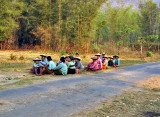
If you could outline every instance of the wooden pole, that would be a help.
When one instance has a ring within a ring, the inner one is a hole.
[[[141,43],[141,57],[143,53],[143,47]]]

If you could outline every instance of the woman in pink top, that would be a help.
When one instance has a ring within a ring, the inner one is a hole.
[[[100,58],[101,54],[97,54],[94,56],[97,56],[97,60],[96,61],[98,65],[98,69],[101,70],[102,70],[103,66],[102,61]]]
[[[89,70],[93,71],[97,71],[99,69],[98,66],[97,61],[96,63],[97,58],[95,56],[94,58],[90,58],[94,61],[90,63],[89,63],[87,67],[86,66],[85,71],[89,71]]]

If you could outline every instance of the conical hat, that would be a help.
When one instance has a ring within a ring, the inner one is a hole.
[[[34,61],[41,61],[41,59],[39,59],[38,57],[33,60]]]

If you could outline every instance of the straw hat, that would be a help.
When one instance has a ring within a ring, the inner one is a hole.
[[[97,59],[96,57],[94,57],[90,59],[94,60],[98,60]]]
[[[65,58],[65,56],[64,55],[60,56]]]
[[[115,55],[115,56],[119,58],[119,55]]]
[[[99,53],[94,56],[101,56],[101,54]]]
[[[34,61],[41,61],[41,59],[39,59],[38,57],[33,60]]]
[[[114,55],[113,58],[115,57],[116,59],[116,55]]]
[[[110,59],[114,59],[112,57],[108,57]]]
[[[47,55],[43,54],[39,56],[46,57],[46,56]]]
[[[105,58],[109,58],[106,56],[102,57]]]
[[[74,59],[79,59],[77,60],[81,61],[81,58],[79,57],[74,57]]]
[[[107,53],[103,52],[102,55],[105,55]]]

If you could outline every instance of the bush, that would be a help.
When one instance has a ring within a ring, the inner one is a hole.
[[[66,51],[62,51],[60,52],[61,56],[62,56],[66,54]]]
[[[10,56],[11,61],[12,60],[16,60],[17,58],[17,56],[12,54]]]
[[[24,60],[25,59],[24,56],[20,56],[19,60]]]
[[[152,57],[153,55],[153,53],[149,51],[147,52],[146,53],[147,57]]]
[[[87,55],[83,55],[83,58],[86,58]]]

